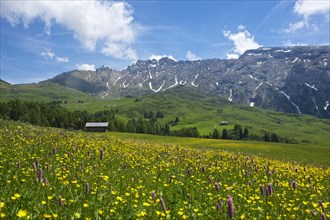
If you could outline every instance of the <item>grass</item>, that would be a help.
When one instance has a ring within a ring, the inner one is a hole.
[[[87,95],[76,90],[63,87],[50,83],[45,83],[10,86],[0,82],[1,100],[4,101],[14,97],[18,97],[26,100],[41,101],[47,102],[55,100],[68,101],[63,106],[70,110],[85,110],[91,112],[95,112],[110,109],[114,109],[118,111],[118,118],[125,122],[132,117],[141,117],[145,111],[160,111],[164,112],[165,118],[158,120],[162,123],[173,121],[179,116],[180,122],[170,129],[175,130],[184,127],[197,127],[201,135],[208,134],[212,132],[214,128],[223,129],[232,129],[235,123],[241,124],[243,128],[247,125],[251,134],[262,136],[265,131],[274,132],[281,136],[298,140],[302,144],[308,146],[312,149],[317,146],[324,147],[330,147],[330,120],[317,118],[307,115],[302,115],[288,114],[241,105],[232,103],[219,97],[202,95],[193,89],[180,87],[164,92],[147,95],[140,97],[141,101],[135,102],[136,98],[101,99],[98,97]],[[220,126],[219,122],[224,120],[229,121],[229,126]]]
[[[224,151],[216,148],[201,149],[193,146],[203,144],[205,140],[149,136],[134,140],[138,135],[123,134],[119,140],[120,134],[75,132],[51,128],[44,128],[0,120],[0,219],[7,219],[110,219],[246,219],[312,219],[312,212],[321,220],[321,215],[329,217],[330,169],[317,167],[312,165],[271,159],[266,157]],[[163,143],[173,140],[189,144],[193,147],[179,146]],[[228,148],[237,148],[242,142],[224,142]],[[154,138],[155,143],[145,142],[144,138]]]
[[[125,140],[130,140],[139,141],[157,144],[169,144],[200,149],[205,149],[225,150],[229,152],[243,153],[247,155],[253,155],[273,159],[287,161],[293,161],[302,164],[312,164],[318,166],[330,166],[330,148],[328,147],[313,146],[298,144],[291,144],[277,143],[254,141],[246,141],[224,140],[205,139],[193,138],[175,137],[161,136],[142,134],[120,133],[110,132],[109,135],[113,137]]]

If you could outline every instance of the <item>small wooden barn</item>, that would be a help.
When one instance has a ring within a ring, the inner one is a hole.
[[[87,122],[85,126],[86,131],[89,132],[106,132],[108,128],[108,124],[110,123],[107,122]]]
[[[228,125],[228,121],[222,121],[221,120],[220,125]]]

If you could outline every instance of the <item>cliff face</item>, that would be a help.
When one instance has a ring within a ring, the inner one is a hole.
[[[121,71],[118,71],[103,67],[93,71],[73,71],[59,75],[49,81],[74,88],[87,93],[91,93],[105,97],[135,96],[143,94],[164,91],[180,85],[190,87],[197,87],[201,93],[221,96],[233,102],[242,103],[252,106],[258,106],[285,112],[309,114],[319,117],[330,118],[330,76],[329,59],[330,46],[319,46],[317,47],[308,47],[262,48],[247,51],[236,60],[223,60],[215,59],[192,61],[176,61],[166,58],[155,60],[138,61],[134,64]]]

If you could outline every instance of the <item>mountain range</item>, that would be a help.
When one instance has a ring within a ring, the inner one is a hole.
[[[330,77],[329,58],[330,46],[296,46],[294,47],[283,47],[263,48],[248,50],[237,59],[222,60],[218,59],[213,59],[190,61],[178,61],[165,57],[158,60],[140,60],[120,71],[104,66],[93,71],[75,70],[63,73],[41,83],[54,83],[106,99],[121,97],[130,97],[169,90],[180,86],[197,88],[199,92],[204,94],[220,96],[232,102],[290,113],[307,114],[323,118],[330,118]]]

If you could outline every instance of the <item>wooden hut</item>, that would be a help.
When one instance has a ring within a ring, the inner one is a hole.
[[[108,128],[108,124],[110,123],[106,122],[87,122],[85,126],[87,132],[106,132]]]

